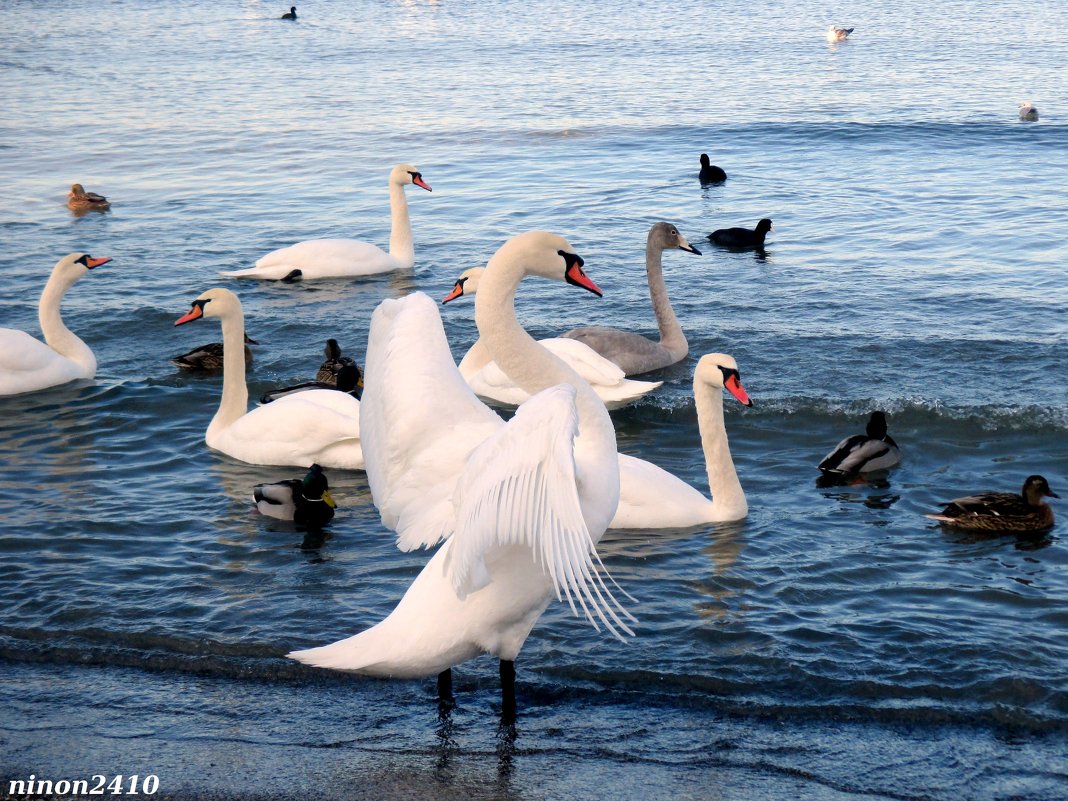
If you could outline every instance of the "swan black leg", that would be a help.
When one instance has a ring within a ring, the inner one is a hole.
[[[515,680],[515,661],[500,660],[499,671],[500,675],[502,699],[502,720],[509,722],[514,722],[516,715]]]
[[[454,699],[452,689],[452,678],[451,667],[438,674],[437,683],[439,706],[444,707],[451,707],[454,703]]]

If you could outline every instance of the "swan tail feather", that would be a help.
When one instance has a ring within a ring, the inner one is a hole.
[[[359,671],[381,661],[382,654],[379,648],[381,638],[378,634],[378,625],[351,637],[323,646],[289,652],[286,657],[310,666],[343,671]]]

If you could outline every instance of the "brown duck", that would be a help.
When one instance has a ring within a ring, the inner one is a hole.
[[[221,371],[223,367],[223,343],[217,342],[197,347],[186,353],[171,358],[172,363],[182,369],[197,371]],[[246,369],[251,366],[253,356],[248,344],[259,344],[245,333],[244,340],[244,352]]]
[[[1043,533],[1054,526],[1054,515],[1052,509],[1042,499],[1046,497],[1060,498],[1050,488],[1046,479],[1038,474],[1027,477],[1020,494],[1001,492],[989,492],[956,499],[947,504],[941,514],[927,514],[926,516],[948,526],[970,530],[1012,533]]]
[[[293,393],[311,389],[335,389],[350,394],[357,399],[361,398],[363,386],[363,373],[353,359],[344,356],[336,339],[328,339],[324,350],[325,360],[319,368],[315,380],[269,391],[260,397],[260,404],[266,404]]]
[[[74,212],[97,211],[105,211],[110,208],[110,204],[105,197],[93,192],[87,192],[80,183],[74,183],[68,195],[67,205]]]

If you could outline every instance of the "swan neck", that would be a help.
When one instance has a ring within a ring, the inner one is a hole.
[[[480,284],[475,300],[476,308],[476,324],[479,332],[483,355],[495,361],[500,369],[517,385],[532,395],[550,386],[562,383],[570,383],[569,368],[560,360],[538,345],[517,320],[514,307],[515,291],[524,273],[506,262],[500,264],[492,260]]]
[[[717,519],[739,519],[747,515],[747,503],[731,456],[725,427],[722,391],[694,378],[694,394],[699,426],[709,485]]]
[[[492,359],[481,336],[470,348],[464,356],[458,366],[458,370],[466,380],[488,364]]]
[[[248,393],[245,377],[244,336],[243,314],[240,309],[234,309],[221,318],[223,342],[223,390],[219,408],[207,431],[208,440],[217,434],[248,412]]]
[[[615,512],[619,495],[619,481],[615,431],[604,404],[584,379],[562,360],[537,343],[518,322],[514,310],[515,291],[524,274],[520,266],[493,258],[481,282],[476,297],[476,322],[482,342],[488,354],[515,384],[531,395],[553,386],[566,383],[575,388],[579,430],[575,443],[576,467],[581,493],[585,495],[590,509],[596,511],[586,520],[595,542],[600,538]]]
[[[389,186],[391,215],[391,230],[389,252],[391,256],[399,262],[402,268],[409,269],[414,266],[414,248],[408,207],[404,185],[391,181]]]
[[[660,333],[660,344],[678,360],[684,357],[688,352],[688,343],[670,302],[663,275],[662,262],[663,249],[650,242],[646,250],[646,263],[647,279],[653,308]]]
[[[95,357],[90,348],[76,335],[68,329],[62,321],[60,307],[62,299],[67,291],[78,279],[79,275],[71,275],[54,270],[43,290],[39,302],[39,322],[45,341],[54,351],[76,363],[83,369],[85,377],[90,378],[95,375],[97,365]]]

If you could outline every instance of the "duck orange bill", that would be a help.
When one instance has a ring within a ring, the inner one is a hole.
[[[584,272],[580,263],[577,261],[570,264],[565,273],[565,278],[567,282],[581,287],[590,291],[602,298],[603,293],[600,289]]]
[[[463,284],[459,281],[457,281],[452,290],[442,299],[442,304],[447,303],[459,297],[463,294]]]
[[[177,326],[190,322],[203,316],[203,308],[198,304],[194,304],[189,312],[175,321],[174,325]]]
[[[428,191],[432,191],[432,188],[425,182],[421,176],[415,176],[412,180],[413,184],[421,187]]]
[[[725,387],[738,401],[747,406],[752,406],[752,402],[745,389],[736,375],[731,375],[725,382]]]
[[[111,257],[96,258],[90,257],[86,261],[86,266],[90,269],[97,267],[112,261]]]

